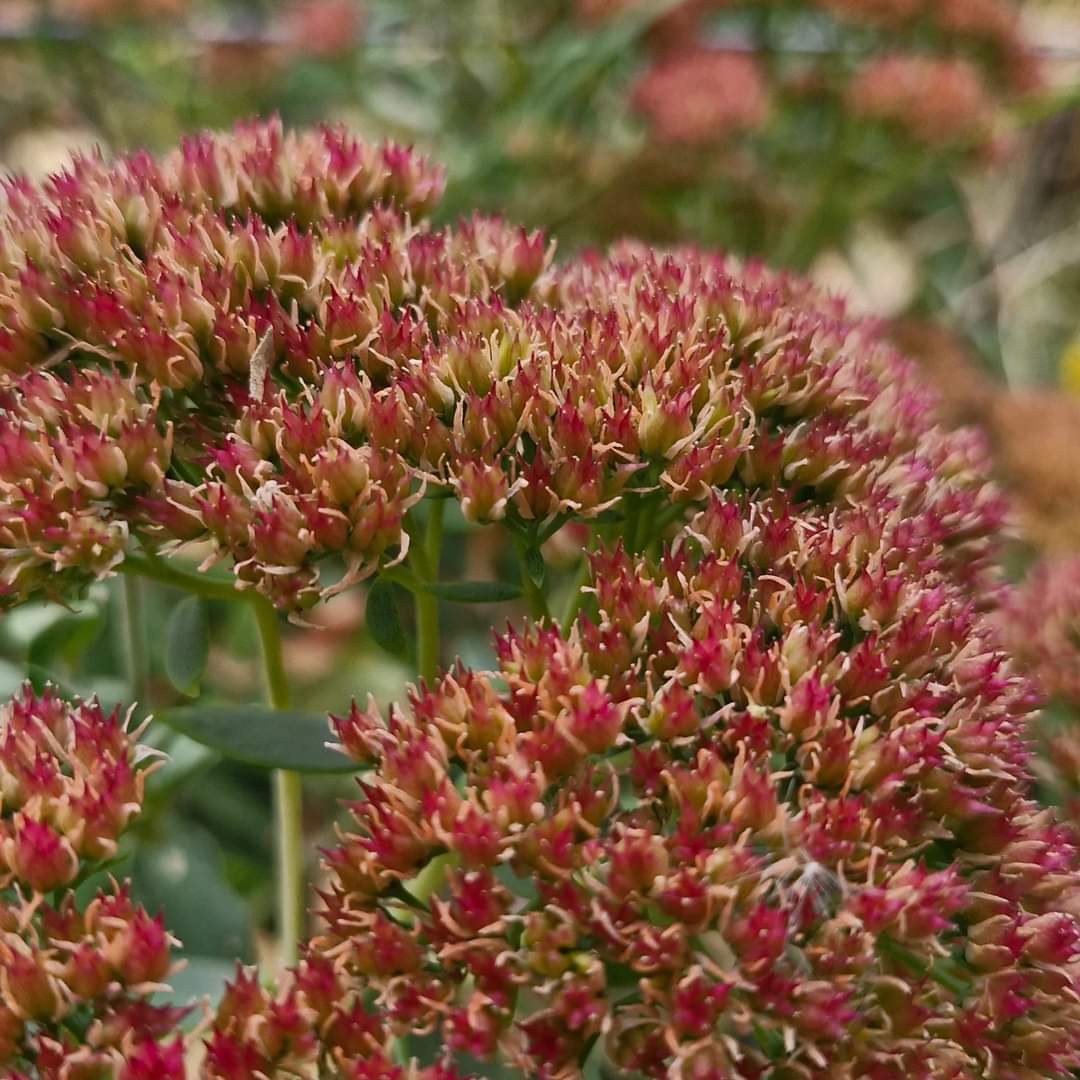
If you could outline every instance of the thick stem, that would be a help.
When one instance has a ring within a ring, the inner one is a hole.
[[[302,831],[302,790],[300,773],[280,769],[273,772],[273,784],[278,898],[279,968],[283,970],[294,965],[298,958],[305,920],[305,883]]]
[[[149,679],[149,659],[146,644],[143,582],[134,576],[126,575],[122,577],[122,607],[125,635],[125,661],[133,698],[144,711],[149,705],[148,697]]]
[[[524,571],[522,577],[522,586],[531,617],[536,621],[549,620],[550,616],[545,593],[542,588],[534,582],[528,572]]]
[[[530,570],[530,553],[537,555],[536,547],[531,547],[529,541],[518,537],[517,548],[523,594],[527,604],[530,616],[536,621],[550,621],[550,615],[546,595],[542,586],[537,584]]]
[[[416,648],[418,675],[430,684],[438,675],[440,652],[439,599],[420,588],[412,587],[416,624]],[[414,536],[410,561],[415,577],[421,581],[437,580],[439,575],[445,506],[445,499],[432,499],[427,502],[428,516],[423,536]],[[451,855],[443,855],[432,860],[415,879],[403,886],[420,903],[426,906],[429,898],[441,888],[450,867]],[[409,1058],[407,1038],[399,1038],[392,1041],[391,1056],[403,1065]]]
[[[267,698],[273,708],[283,710],[290,708],[290,694],[283,658],[277,613],[269,601],[257,593],[237,590],[232,583],[181,570],[151,554],[139,555],[129,554],[119,568],[124,576],[126,605],[131,612],[130,586],[138,586],[141,577],[205,598],[251,601],[262,649]],[[299,774],[286,770],[276,770],[273,778],[280,956],[279,961],[282,968],[296,964],[305,917],[305,881],[302,836],[302,788]],[[129,627],[134,625],[129,614]]]
[[[275,770],[273,780],[277,872],[278,928],[280,947],[279,965],[283,969],[296,964],[303,931],[305,910],[305,881],[302,836],[302,792],[300,774],[286,770]],[[290,694],[283,661],[278,616],[271,603],[261,596],[253,596],[253,606],[261,642],[268,701],[274,709],[290,708]]]
[[[126,576],[138,576],[208,599],[241,599],[249,595],[235,588],[231,582],[179,569],[155,556],[128,554],[118,569]]]
[[[559,621],[561,632],[564,636],[568,634],[579,611],[584,598],[584,588],[589,583],[591,567],[588,550],[583,555],[571,584],[571,590]]]
[[[451,869],[458,865],[459,859],[457,853],[449,852],[433,858],[413,880],[408,883],[407,888],[409,893],[418,901],[426,905],[432,896],[441,889]]]
[[[440,645],[439,606],[437,597],[418,589],[414,591],[418,675],[429,684],[436,677],[439,667]],[[412,563],[417,576],[423,580],[437,580],[439,574],[445,500],[440,499],[429,501],[427,525],[422,540],[417,541],[412,554]]]

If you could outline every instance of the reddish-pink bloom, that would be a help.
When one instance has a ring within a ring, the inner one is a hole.
[[[151,1002],[175,968],[172,953],[174,944],[160,917],[154,919],[132,902],[126,888],[113,882],[80,908],[71,885],[117,853],[116,841],[140,809],[145,768],[137,767],[135,737],[118,711],[106,715],[95,702],[71,707],[50,690],[39,696],[28,687],[0,708],[0,785],[5,793],[0,818],[0,904],[3,915],[0,937],[0,1064],[9,1076],[32,1060],[39,1080],[62,1080],[76,1076],[113,1076],[133,1080],[183,1080],[182,1039],[171,1038],[186,1010]],[[77,1027],[67,1022],[73,1014],[81,1017]]]
[[[856,74],[847,91],[848,102],[856,115],[895,123],[917,141],[929,144],[974,144],[986,141],[991,125],[990,103],[976,67],[963,59],[900,54],[873,59]]]
[[[647,119],[656,137],[664,141],[698,144],[721,143],[731,135],[761,127],[768,117],[768,95],[756,59],[740,54],[703,49],[674,55],[661,61],[643,75],[634,92],[635,106]]]
[[[1010,650],[1036,681],[1046,697],[1080,707],[1080,559],[1066,556],[1041,562],[1032,569],[1025,580],[1008,594],[999,621],[1002,634]]]

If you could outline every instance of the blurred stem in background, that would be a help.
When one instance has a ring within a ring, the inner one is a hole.
[[[589,556],[590,549],[584,551],[571,583],[570,589],[565,606],[559,621],[560,628],[563,635],[568,635],[580,610],[584,597],[584,588],[589,583],[591,566]]]
[[[149,697],[149,660],[147,648],[144,606],[144,583],[135,575],[123,575],[121,598],[124,628],[125,660],[133,700],[144,713],[150,706]]]
[[[216,579],[210,575],[182,570],[150,553],[129,554],[120,568],[124,576],[128,631],[132,651],[136,634],[142,639],[139,597],[140,577],[209,599],[248,600],[252,606],[262,650],[264,674],[268,702],[274,709],[287,710],[292,703],[283,659],[278,614],[266,598],[254,592],[240,593],[227,581]],[[302,793],[300,775],[286,770],[274,772],[274,828],[277,868],[278,933],[280,944],[279,964],[283,967],[295,964],[304,925],[306,891],[302,838]],[[145,672],[147,659],[141,650],[131,656],[140,656],[139,669]],[[137,668],[132,660],[133,680]]]
[[[278,888],[277,892],[279,949],[278,965],[281,970],[295,965],[303,932],[305,904],[305,881],[302,836],[302,789],[299,773],[279,769],[274,772],[273,783]],[[274,709],[287,710],[291,705],[290,693],[283,661],[278,613],[265,597],[253,594],[253,608],[261,642],[268,701]]]

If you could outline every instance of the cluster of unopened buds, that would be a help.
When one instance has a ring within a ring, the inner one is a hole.
[[[1074,709],[1080,708],[1080,557],[1059,555],[1045,559],[1034,567],[1020,584],[1008,594],[999,617],[1001,630],[1009,649],[1035,681],[1044,697]]]
[[[126,887],[112,881],[83,903],[76,899],[76,887],[116,856],[118,839],[140,810],[147,763],[137,761],[136,736],[119,710],[106,714],[96,702],[69,705],[50,690],[38,695],[28,687],[0,709],[0,1067],[4,1077],[56,1080],[97,1077],[119,1080],[176,1080],[183,1076],[183,1045],[175,1030],[186,1011],[152,1001],[175,969],[172,940],[161,921],[133,902]]]
[[[497,671],[448,670],[418,685],[405,708],[356,707],[333,722],[335,740],[364,773],[349,825],[327,855],[317,932],[299,965],[271,989],[241,969],[202,1034],[206,1077],[453,1080],[494,1059],[516,1076],[566,1080],[598,1072],[694,1080],[1063,1078],[1080,1065],[1080,876],[1071,834],[1033,800],[1025,739],[1033,694],[996,643],[991,541],[1003,518],[977,437],[943,431],[911,365],[804,281],[695,251],[660,253],[632,245],[551,268],[544,237],[483,218],[436,230],[421,221],[439,193],[439,171],[405,149],[360,143],[338,128],[288,135],[272,122],[190,140],[169,159],[85,160],[41,189],[10,183],[0,259],[0,560],[5,604],[71,591],[138,554],[142,566],[191,546],[292,614],[406,556],[414,504],[426,496],[458,499],[466,519],[513,532],[534,589],[540,546],[564,527],[587,528],[587,587],[561,627],[543,615],[496,638]],[[53,918],[41,895],[75,882],[81,856],[107,857],[124,817],[66,811],[84,790],[138,798],[118,777],[105,784],[78,753],[81,711],[57,705],[75,735],[53,734],[65,766],[38,796],[38,769],[0,763],[18,790],[0,856],[37,882],[13,893],[20,920]],[[168,974],[165,936],[153,963],[111,980],[141,994]],[[165,1076],[179,1042],[147,1041]],[[75,941],[113,926],[88,908]],[[62,1041],[60,1020],[17,1030]],[[159,927],[133,913],[124,927]]]
[[[608,261],[587,258],[559,273],[548,272],[544,237],[479,217],[439,231],[417,222],[440,191],[440,171],[401,147],[364,145],[337,128],[288,135],[274,122],[193,138],[160,164],[138,155],[110,167],[90,158],[39,189],[11,180],[0,248],[0,413],[0,600],[10,605],[37,594],[59,595],[118,566],[133,544],[159,555],[193,542],[231,564],[239,587],[254,587],[295,613],[407,552],[406,510],[426,491],[457,496],[469,521],[503,521],[533,548],[570,519],[598,519],[629,502],[663,501],[669,523],[728,481],[759,488],[786,483],[857,499],[889,468],[889,484],[938,505],[937,529],[962,535],[995,514],[982,487],[964,478],[979,450],[926,433],[918,457],[886,455],[906,414],[929,407],[918,395],[891,387],[903,365],[835,307],[816,312],[799,303],[809,287],[710,255],[663,256],[628,247]],[[845,415],[874,395],[871,424],[849,429]],[[319,575],[331,555],[346,567],[327,584]],[[921,489],[919,471],[943,477]]]
[[[873,4],[858,0],[811,0],[767,15],[770,37],[759,52],[745,46],[746,14],[759,14],[763,4],[686,0],[660,15],[648,35],[653,59],[635,90],[635,103],[659,140],[716,145],[741,132],[766,128],[772,109],[782,110],[789,99],[815,97],[830,100],[853,118],[884,122],[919,146],[947,146],[982,152],[992,148],[1000,133],[1004,107],[1038,83],[1036,64],[1018,29],[1018,12],[1011,0],[904,0]],[[582,3],[582,14],[591,19],[610,18],[636,8],[632,1]],[[806,41],[829,43],[822,55],[799,55]],[[795,56],[777,65],[772,50],[794,47]],[[724,27],[732,40],[723,42]]]
[[[328,858],[335,885],[322,896],[324,930],[313,946],[377,997],[394,1035],[436,1031],[449,1059],[501,1057],[526,1076],[571,1077],[593,1055],[629,1075],[692,1077],[1061,1077],[1080,1062],[1080,934],[1075,852],[1067,835],[1031,797],[1023,735],[1030,698],[962,588],[928,568],[926,549],[899,516],[716,496],[655,562],[615,549],[592,558],[593,606],[566,635],[544,625],[501,636],[495,676],[452,670],[387,717],[359,707],[335,722],[340,743],[367,772],[351,830]],[[418,889],[441,862],[446,869],[430,898]]]
[[[1040,750],[1037,769],[1051,799],[1060,807],[1062,816],[1075,829],[1080,828],[1080,736],[1075,725],[1080,704],[1080,557],[1066,555],[1045,557],[1029,571],[1022,582],[1009,591],[997,617],[1004,642],[1035,686],[1049,710],[1039,726]]]

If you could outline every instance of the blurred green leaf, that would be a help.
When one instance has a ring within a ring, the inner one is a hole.
[[[28,665],[48,670],[59,664],[69,664],[75,661],[94,641],[103,631],[106,621],[104,611],[95,604],[57,620],[36,635],[30,643],[27,654]]]
[[[524,556],[524,569],[532,583],[538,587],[542,587],[545,578],[546,568],[543,556],[539,548],[534,547],[525,549]]]
[[[17,693],[25,678],[25,674],[19,666],[4,659],[0,659],[0,697],[10,697]]]
[[[75,690],[52,670],[41,665],[32,663],[27,665],[26,672],[28,678],[35,693],[40,695],[47,686],[51,687],[58,695],[66,700],[73,700],[79,696]]]
[[[154,1003],[165,1003],[180,1006],[196,1005],[207,998],[212,1009],[223,994],[226,981],[232,978],[236,970],[236,962],[221,958],[186,954],[184,967],[169,978],[170,992],[154,995]],[[192,1027],[202,1019],[202,1013],[196,1008],[185,1022],[185,1027]]]
[[[17,648],[27,649],[32,641],[47,629],[70,615],[70,611],[59,604],[48,602],[31,602],[5,613],[0,628],[4,640]]]
[[[355,763],[327,746],[329,730],[324,717],[254,705],[206,704],[167,710],[158,715],[161,720],[190,739],[219,751],[225,757],[263,768],[281,768],[302,772],[342,773],[356,771]]]
[[[492,581],[464,581],[462,582],[426,582],[420,584],[420,588],[425,592],[454,603],[468,604],[505,602],[519,598],[522,594],[521,588],[516,584]]]
[[[409,643],[401,622],[395,586],[393,582],[385,578],[377,578],[368,591],[366,610],[366,623],[372,638],[381,648],[392,655],[400,658],[407,655]]]
[[[170,815],[162,824],[160,842],[143,839],[136,850],[131,872],[132,894],[153,914],[163,911],[167,927],[182,941],[185,954],[229,959],[250,957],[252,947],[252,929],[250,912],[242,899],[224,880],[221,847],[210,832],[175,815]]]
[[[164,663],[166,675],[175,688],[188,696],[195,696],[206,669],[209,652],[209,624],[205,605],[199,597],[191,596],[182,600],[174,609],[167,623]]]
[[[164,798],[182,785],[186,785],[193,776],[211,767],[218,759],[218,754],[212,749],[172,730],[163,724],[155,723],[143,741],[155,745],[160,744],[166,756],[162,766],[151,774],[147,782],[148,798]],[[163,739],[162,735],[168,735],[168,740]]]

